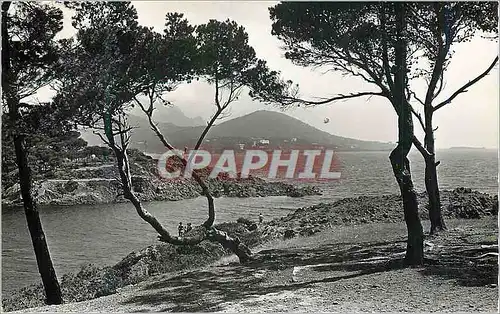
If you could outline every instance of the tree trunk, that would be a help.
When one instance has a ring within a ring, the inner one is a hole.
[[[38,268],[41,277],[45,292],[47,304],[61,304],[62,300],[61,291],[52,262],[36,204],[33,199],[32,194],[32,181],[31,170],[28,163],[27,152],[25,145],[25,140],[22,134],[23,130],[17,129],[21,121],[21,117],[19,113],[19,100],[11,88],[12,76],[10,65],[10,47],[7,26],[8,12],[11,2],[2,2],[2,81],[3,97],[6,101],[9,110],[8,115],[11,122],[15,129],[13,132],[13,140],[16,157],[21,194],[22,195],[26,218],[33,245]]]
[[[252,259],[252,252],[246,245],[240,242],[239,238],[232,238],[226,233],[218,230],[213,227],[213,224],[215,220],[215,206],[213,197],[203,179],[195,172],[192,173],[193,178],[198,184],[202,188],[203,194],[207,199],[209,210],[209,216],[203,225],[207,232],[208,238],[212,241],[220,243],[225,248],[237,255],[241,263],[246,263]],[[151,127],[157,136],[167,149],[171,150],[175,149],[168,142],[152,119],[152,116],[142,106],[141,108],[147,115]],[[198,150],[205,136],[210,128],[216,120],[216,119],[223,109],[218,104],[218,110],[208,124],[194,148]],[[164,236],[160,234],[160,240],[170,243],[176,242],[169,236]],[[179,161],[185,166],[189,163],[186,159],[179,157]],[[216,103],[218,103],[218,88],[216,88]]]
[[[225,248],[230,250],[233,253],[238,256],[240,263],[246,263],[252,260],[252,254],[250,249],[244,244],[240,241],[238,237],[232,238],[225,232],[213,228],[209,231],[209,235],[208,237],[211,241],[219,243]]]
[[[438,181],[437,174],[437,164],[435,158],[434,131],[432,127],[432,107],[425,107],[425,121],[426,133],[424,141],[425,146],[430,155],[428,156],[424,156],[425,162],[425,184],[428,197],[429,209],[429,218],[431,223],[430,232],[432,234],[436,232],[445,230],[446,228],[442,215]]]
[[[446,229],[443,218],[442,217],[438,181],[437,178],[437,166],[435,158],[434,130],[432,120],[435,109],[432,104],[433,100],[437,95],[435,93],[438,82],[441,78],[441,84],[443,84],[443,74],[446,58],[450,48],[451,39],[446,36],[445,41],[439,39],[436,52],[437,53],[433,71],[429,83],[425,98],[424,106],[425,124],[424,129],[425,133],[424,144],[429,154],[424,156],[425,162],[425,184],[428,197],[429,208],[428,207],[431,224],[430,234],[437,231]],[[434,6],[437,17],[437,32],[443,32],[448,27],[445,10],[441,10],[439,4]]]
[[[399,186],[403,202],[404,216],[408,232],[407,248],[405,260],[410,265],[418,265],[423,263],[423,230],[418,213],[418,203],[411,176],[410,162],[407,157],[412,145],[413,139],[413,125],[411,109],[406,97],[405,91],[405,87],[407,83],[407,74],[406,53],[407,45],[405,39],[406,34],[405,15],[405,3],[395,2],[396,24],[396,35],[397,41],[395,47],[395,60],[396,70],[394,76],[394,87],[392,100],[394,108],[396,108],[398,115],[398,146],[390,153],[390,160],[396,180]]]
[[[390,158],[394,174],[399,185],[403,203],[404,216],[408,232],[407,247],[405,259],[408,265],[419,265],[423,263],[423,244],[424,236],[422,227],[418,212],[418,203],[416,193],[414,189],[411,174],[409,161],[407,157],[411,145],[398,145],[391,153]]]
[[[425,170],[425,182],[429,205],[429,218],[431,223],[430,232],[432,234],[441,231],[446,230],[446,226],[442,215],[440,197],[438,182],[437,177],[437,168],[434,155],[431,157],[426,159],[425,162],[426,163]]]
[[[46,304],[61,304],[62,300],[61,291],[51,259],[49,250],[43,230],[36,203],[34,201],[31,192],[32,188],[31,171],[28,165],[27,158],[27,153],[24,145],[24,141],[23,137],[19,135],[14,135],[14,143],[17,162],[19,169],[19,179],[21,192],[23,200],[26,218],[32,241],[39,271],[45,291],[46,299]]]

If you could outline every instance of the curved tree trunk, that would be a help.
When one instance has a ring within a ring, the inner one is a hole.
[[[224,248],[229,249],[233,253],[238,256],[240,263],[246,263],[252,260],[252,253],[250,249],[246,245],[240,241],[238,237],[232,238],[225,232],[215,229],[217,228],[212,228],[208,233],[208,239],[214,242],[221,244]]]
[[[424,236],[422,227],[418,212],[418,203],[411,176],[410,165],[407,156],[410,146],[404,144],[402,145],[398,145],[391,153],[390,158],[394,174],[400,188],[403,204],[404,216],[408,232],[407,247],[405,259],[409,265],[418,265],[423,263],[423,244]]]
[[[192,237],[174,237],[164,228],[160,222],[143,207],[140,201],[134,193],[131,178],[128,156],[125,149],[121,149],[114,145],[114,141],[113,137],[108,137],[109,141],[117,159],[118,166],[124,197],[130,201],[134,206],[139,216],[151,225],[159,235],[159,240],[168,243],[175,245],[196,245],[207,239],[214,242],[220,243],[224,248],[228,249],[233,253],[238,256],[240,263],[246,263],[252,259],[252,254],[249,248],[237,238],[233,238],[226,233],[213,227],[215,213],[213,205],[213,199],[208,192],[208,196],[212,199],[212,206],[209,206],[209,218],[202,226],[206,231]],[[207,188],[202,179],[197,176],[197,182],[201,183],[203,190],[209,192]]]
[[[215,210],[214,199],[210,191],[202,178],[193,170],[192,176],[201,188],[203,194],[207,199],[209,211],[209,216],[203,224],[203,226],[207,232],[207,236],[209,240],[219,243],[225,248],[237,255],[241,263],[246,263],[252,259],[252,253],[250,249],[237,238],[231,238],[228,234],[213,227],[213,224],[215,220]],[[136,98],[135,100],[139,106],[147,116],[152,130],[167,149],[171,150],[175,149],[167,140],[158,127],[154,122],[152,118],[152,109],[153,101],[150,102],[150,108],[146,109]],[[216,94],[215,99],[218,109],[216,113],[209,122],[207,126],[199,138],[194,148],[195,150],[199,149],[204,138],[220,114],[221,114],[225,107],[220,105],[218,102],[218,88],[216,88]],[[184,158],[178,156],[179,160],[185,168],[189,162]],[[172,243],[172,238],[160,236],[160,240],[165,242]]]
[[[405,3],[398,2],[394,4],[396,16],[396,35],[398,39],[395,46],[395,63],[394,88],[392,102],[398,114],[398,146],[390,153],[390,159],[395,177],[401,192],[403,203],[404,216],[408,232],[407,248],[405,260],[410,265],[418,265],[423,263],[423,230],[418,213],[418,203],[411,176],[410,162],[407,157],[413,142],[413,122],[410,104],[406,100],[405,87],[407,83],[407,74],[406,53],[407,45],[405,41],[406,30],[405,19]]]

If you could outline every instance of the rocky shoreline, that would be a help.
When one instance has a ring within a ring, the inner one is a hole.
[[[401,207],[402,198],[398,195],[382,195],[380,196],[364,196],[353,198],[345,198],[332,203],[322,203],[307,207],[300,208],[284,217],[271,221],[266,225],[264,233],[266,238],[289,238],[297,236],[309,236],[336,225],[353,225],[380,222],[399,222],[404,223],[404,216]],[[445,190],[441,191],[442,212],[445,220],[449,218],[466,219],[478,219],[485,217],[498,215],[498,194],[494,196],[467,188],[460,187],[453,190]],[[422,220],[428,220],[427,199],[426,192],[418,193],[419,215]]]
[[[101,168],[97,173],[90,170],[84,175],[75,176],[69,179],[67,174],[59,179],[50,179],[34,183],[34,198],[39,205],[61,205],[61,206],[102,204],[127,202],[122,195],[120,184],[115,178],[113,171],[104,175],[105,168]],[[319,188],[312,186],[299,187],[283,182],[270,182],[257,177],[251,177],[244,179],[212,178],[206,179],[206,183],[214,197],[255,197],[278,196],[302,197],[309,195],[320,195]],[[131,177],[134,190],[141,201],[174,201],[199,197],[203,194],[198,184],[192,179],[181,178],[173,180],[163,180],[149,173],[144,173]],[[21,205],[19,184],[16,183],[2,192],[2,205],[7,206]]]
[[[89,264],[76,274],[66,274],[60,279],[65,302],[77,302],[115,293],[122,287],[142,281],[152,276],[204,266],[230,253],[217,244],[206,241],[196,246],[176,246],[164,243],[155,244],[137,252],[132,252],[120,262],[113,266],[101,267]],[[309,236],[326,229],[342,225],[358,225],[377,222],[404,222],[401,206],[401,198],[397,195],[384,195],[375,197],[346,198],[332,203],[322,203],[307,207],[300,208],[286,216],[260,224],[244,219],[238,219],[238,222],[230,222],[219,224],[217,228],[239,238],[251,248],[271,240]],[[498,197],[464,188],[458,188],[452,191],[441,191],[444,217],[451,218],[477,219],[498,215]],[[3,309],[7,311],[43,305],[43,290],[41,285],[33,285],[19,290],[7,299],[3,299]],[[425,193],[419,193],[421,219],[427,219]]]
[[[121,189],[120,177],[116,164],[111,160],[79,163],[75,162],[68,162],[60,166],[50,174],[39,174],[34,177],[33,197],[38,204],[43,206],[52,205],[64,206],[79,205],[90,205],[127,202]],[[158,168],[158,161],[138,151],[132,150],[130,154],[130,169],[132,176],[132,186],[138,198],[142,201],[174,201],[199,197],[203,191],[194,179],[181,177],[167,180],[160,176]],[[320,195],[318,187],[310,186],[298,187],[284,182],[268,181],[251,175],[247,178],[232,179],[226,174],[220,174],[215,178],[210,178],[210,168],[195,170],[203,179],[214,197],[254,197],[281,196],[300,197],[310,195]],[[22,204],[16,170],[2,177],[2,205],[13,208]],[[178,162],[171,165],[172,171],[183,169],[183,165]]]

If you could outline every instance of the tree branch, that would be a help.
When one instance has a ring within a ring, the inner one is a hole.
[[[419,99],[414,91],[410,90],[409,92],[413,98],[419,102],[422,106],[425,106],[425,103],[420,99]]]
[[[218,79],[216,77],[215,86],[215,104],[217,108],[216,113],[212,117],[208,123],[204,130],[200,136],[193,150],[198,150],[209,131],[215,122],[223,112],[223,111],[227,109],[230,104],[236,99],[234,95],[238,95],[239,91],[243,84],[239,84],[234,87],[234,82],[231,77],[229,84],[230,86],[229,95],[227,99],[222,106],[220,103],[219,96],[219,88],[221,88],[218,83]],[[191,163],[191,159],[187,161]]]
[[[410,104],[408,104],[412,112],[417,118],[423,130],[425,131],[425,125],[422,118],[421,114],[416,112],[412,105]]]
[[[203,225],[207,229],[212,227],[215,220],[215,211],[214,200],[207,186],[201,177],[193,170],[192,175],[193,179],[196,181],[201,188],[208,202],[209,216]],[[139,105],[141,109],[147,115],[150,126],[153,131],[165,147],[170,150],[175,150],[174,146],[170,144],[154,122],[152,118],[152,111],[147,111],[143,105],[139,103],[136,97],[133,97]],[[178,157],[178,158],[185,168],[189,162],[185,158]]]
[[[160,241],[178,245],[192,245],[200,243],[207,238],[207,231],[199,232],[194,237],[173,237],[156,218],[143,207],[140,201],[134,193],[132,183],[128,156],[126,151],[127,139],[123,136],[124,132],[121,132],[120,140],[122,145],[122,149],[115,144],[108,137],[108,141],[105,141],[100,133],[98,134],[113,150],[117,159],[119,173],[120,175],[120,181],[123,191],[123,196],[133,204],[138,214],[141,218],[152,226],[159,235],[158,238]],[[122,130],[125,125],[124,121],[120,119],[120,123],[118,125],[119,130]]]
[[[101,140],[111,148],[113,148],[111,143],[102,136],[103,135],[98,132],[96,132],[94,131],[93,133],[99,136]]]
[[[438,91],[435,91],[433,96],[432,99],[433,100],[437,98],[442,91],[444,86],[444,75],[442,72],[439,78],[439,86],[437,90]]]
[[[215,97],[214,95],[215,104],[218,109],[218,110],[222,110],[221,109],[219,98],[219,82],[217,74],[216,73],[215,82]]]
[[[415,146],[424,157],[425,158],[432,156],[432,155],[422,144],[414,134],[412,140],[412,141]]]
[[[115,136],[118,135],[122,135],[129,132],[130,131],[134,129],[136,129],[139,127],[135,127],[131,126],[132,127],[122,128],[121,127],[118,131],[111,133]]]
[[[435,96],[435,92],[438,82],[442,76],[442,73],[444,69],[444,65],[450,46],[449,38],[447,36],[445,42],[443,43],[442,35],[444,27],[447,27],[444,11],[438,4],[434,4],[435,13],[437,16],[437,23],[436,30],[433,35],[434,35],[437,41],[437,50],[436,59],[431,61],[434,61],[434,65],[432,73],[426,94],[425,101],[425,106],[432,106],[432,101]]]
[[[433,111],[435,111],[450,103],[450,102],[460,94],[466,92],[466,89],[476,83],[488,74],[498,61],[499,57],[497,56],[486,70],[475,78],[464,85],[460,88],[447,99],[444,101],[440,103],[433,108]]]
[[[286,97],[287,100],[291,100],[305,105],[320,105],[325,104],[336,101],[341,100],[354,98],[368,96],[381,96],[385,97],[386,95],[385,93],[381,92],[362,92],[358,93],[353,93],[346,95],[340,94],[336,96],[320,101],[314,101],[299,99],[298,98]]]

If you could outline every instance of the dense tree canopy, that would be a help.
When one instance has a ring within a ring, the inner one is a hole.
[[[440,210],[439,193],[436,168],[439,163],[435,161],[432,113],[450,102],[457,96],[486,75],[497,62],[498,56],[485,71],[441,102],[434,102],[444,89],[444,75],[453,55],[454,45],[471,39],[479,33],[492,33],[496,39],[498,17],[497,2],[456,2],[450,3],[424,2],[406,3],[402,6],[396,3],[382,2],[327,2],[323,3],[283,2],[269,9],[273,22],[272,33],[284,42],[285,57],[298,65],[337,71],[343,74],[361,78],[375,88],[364,91],[355,91],[346,95],[336,95],[322,101],[310,101],[298,100],[290,103],[304,103],[310,105],[326,104],[337,100],[369,96],[381,96],[388,99],[398,115],[401,123],[402,115],[408,108],[416,115],[426,134],[423,145],[413,134],[412,121],[403,129],[399,122],[399,148],[404,133],[412,133],[410,137],[426,161],[426,187],[429,197],[429,211],[431,222],[431,232],[438,228],[445,229]],[[424,97],[417,95],[412,83],[424,80],[426,87]],[[424,120],[411,105],[415,100],[424,106]],[[404,45],[404,54],[396,53]],[[402,94],[400,88],[405,88]],[[401,82],[401,75],[405,76]]]
[[[54,74],[53,67],[58,59],[59,50],[54,40],[55,35],[62,29],[62,11],[49,5],[29,2],[18,2],[9,9],[12,13],[6,21],[8,30],[7,39],[10,47],[9,52],[9,79],[10,87],[9,92],[14,93],[19,100],[32,95],[42,87],[49,83]]]
[[[281,3],[269,9],[273,22],[272,33],[285,43],[286,57],[296,64],[303,66],[324,67],[350,75],[357,76],[378,87],[380,91],[359,93],[355,96],[389,95],[393,84],[394,61],[395,25],[394,5],[390,3],[360,2],[339,2],[317,3],[295,2],[297,3]],[[410,81],[423,78],[430,81],[433,71],[442,74],[451,59],[454,45],[461,42],[468,41],[480,31],[496,33],[498,17],[497,2],[468,2],[438,3],[420,2],[407,4],[405,37],[408,44],[407,62],[409,71],[408,76]],[[446,44],[446,51],[441,48],[440,42]],[[443,60],[435,60],[438,56]]]

